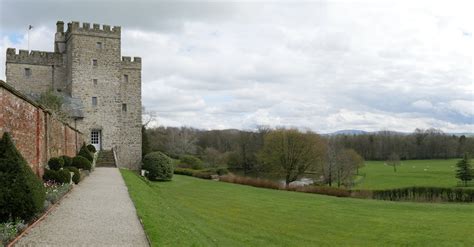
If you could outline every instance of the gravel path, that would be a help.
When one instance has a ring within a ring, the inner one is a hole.
[[[45,219],[29,231],[15,246],[148,246],[145,234],[137,216],[135,208],[130,198],[125,184],[118,168],[96,168],[94,172],[73,189]]]

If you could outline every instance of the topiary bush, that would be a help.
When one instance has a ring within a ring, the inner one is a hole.
[[[149,180],[154,181],[168,181],[172,179],[173,173],[173,166],[170,158],[166,155],[160,152],[153,152],[144,156],[142,169],[147,171],[146,175]]]
[[[26,221],[31,219],[34,215],[43,209],[45,198],[45,190],[42,181],[36,176],[20,153],[16,148],[9,134],[5,132],[0,140],[0,222],[6,222],[12,219],[22,219]]]
[[[70,171],[66,169],[63,169],[58,171],[59,178],[61,179],[61,183],[63,184],[67,184],[71,182],[71,176]]]
[[[84,157],[79,155],[73,158],[72,166],[78,168],[78,169],[82,169],[90,171],[92,167],[92,165],[90,161]]]
[[[61,158],[57,157],[53,157],[48,161],[48,165],[51,170],[59,171],[64,165],[64,160]]]
[[[78,156],[81,156],[85,158],[91,162],[93,162],[93,156],[91,152],[90,152],[85,144],[86,143],[84,143],[80,150],[78,154]]]
[[[72,166],[72,157],[71,157],[64,155],[59,157],[62,158],[64,162],[64,166],[62,167],[68,167]]]
[[[198,170],[203,168],[203,162],[198,158],[194,156],[190,155],[184,155],[180,157],[180,159],[179,166],[183,168],[189,168],[193,169]]]
[[[75,167],[69,166],[71,167],[66,167],[63,169],[67,169],[69,171],[74,173],[74,175],[72,177],[72,181],[76,184],[78,184],[80,182],[81,176],[79,169]]]
[[[50,181],[56,183],[62,183],[62,178],[59,174],[58,171],[47,169],[45,169],[43,176],[43,181],[47,182]]]
[[[90,144],[86,146],[88,147],[86,148],[90,151],[88,152],[95,153],[97,151],[94,145]]]

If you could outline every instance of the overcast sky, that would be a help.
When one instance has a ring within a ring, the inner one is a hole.
[[[35,26],[30,35],[31,49],[52,51],[56,20],[76,21],[122,26],[122,55],[142,57],[143,65],[143,103],[146,109],[157,112],[157,124],[169,126],[189,126],[207,129],[221,129],[228,128],[251,129],[258,125],[287,126],[310,129],[323,133],[343,129],[412,131],[416,128],[439,128],[448,132],[474,132],[473,38],[474,8],[472,1],[400,1],[332,1],[299,2],[295,1],[263,2],[242,1],[229,3],[188,1],[184,2],[114,1],[78,1],[58,0],[44,1],[0,0],[0,79],[4,79],[5,49],[11,47],[27,49],[26,29],[29,24]]]

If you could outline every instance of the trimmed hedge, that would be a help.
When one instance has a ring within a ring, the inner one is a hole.
[[[64,166],[62,167],[68,167],[72,166],[72,157],[71,157],[64,155],[59,157],[62,158],[64,162]]]
[[[45,189],[41,180],[36,176],[20,153],[16,148],[9,134],[5,132],[0,140],[0,222],[6,222],[12,219],[22,219],[26,221],[30,220],[34,215],[43,209],[45,198]]]
[[[48,161],[48,165],[51,170],[59,171],[64,165],[64,159],[63,159],[59,157],[53,157]]]
[[[195,177],[203,179],[212,179],[212,176],[216,174],[208,171],[197,171],[193,173],[192,176]]]
[[[402,201],[413,201],[436,202],[474,202],[474,189],[452,188],[426,187],[406,187],[408,188],[403,188],[383,190],[376,190],[372,191],[372,198],[381,200]]]
[[[78,156],[81,156],[85,158],[91,162],[93,162],[93,155],[89,150],[85,144],[86,143],[84,143],[80,150],[78,154]]]
[[[81,179],[81,175],[79,169],[75,167],[69,166],[71,167],[67,167],[63,168],[66,169],[69,171],[74,173],[74,175],[72,177],[72,181],[76,184],[78,184],[79,183]]]
[[[197,171],[189,168],[175,168],[174,170],[174,174],[190,176],[194,176],[192,175]]]
[[[166,155],[160,152],[153,152],[144,156],[142,169],[147,170],[146,176],[149,180],[154,181],[168,181],[172,179],[173,173],[173,166],[170,158]]]
[[[188,168],[175,168],[174,173],[175,174],[190,176],[192,176],[205,179],[212,179],[213,174],[214,175],[219,175],[219,176],[228,174],[228,170],[225,168],[213,168],[201,170],[197,170]]]
[[[47,169],[46,168],[43,176],[43,180],[46,181],[51,181],[55,183],[61,184],[70,183],[71,179],[71,176],[69,170],[65,169],[60,170],[58,171]]]
[[[93,153],[97,153],[95,152],[97,151],[94,145],[90,144],[88,145],[87,146],[87,150],[88,148],[89,152]]]
[[[80,169],[86,170],[90,171],[92,167],[92,166],[91,162],[84,157],[79,155],[73,158],[72,166],[77,168]]]

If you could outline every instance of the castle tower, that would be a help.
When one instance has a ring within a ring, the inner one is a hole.
[[[74,117],[74,126],[84,134],[97,149],[114,150],[117,160],[117,165],[134,169],[139,169],[141,158],[141,58],[121,57],[121,28],[117,26],[111,27],[107,25],[94,24],[74,22],[68,23],[66,32],[63,21],[57,21],[56,26],[56,32],[54,40],[54,52],[21,51],[17,55],[15,49],[8,48],[6,68],[7,82],[22,92],[29,94],[38,94],[51,90],[62,92],[70,97],[72,102],[81,102],[81,113]]]

